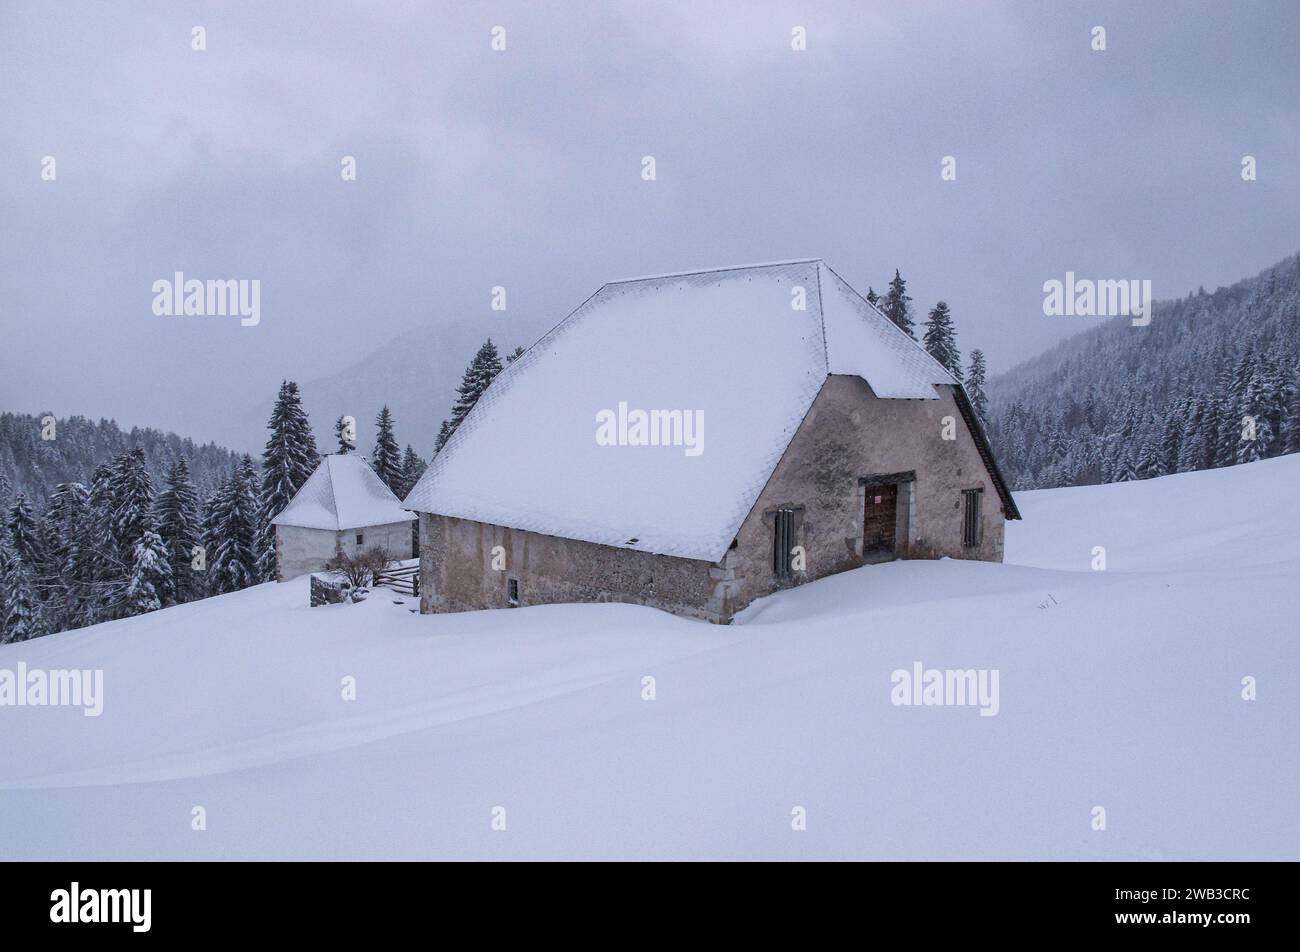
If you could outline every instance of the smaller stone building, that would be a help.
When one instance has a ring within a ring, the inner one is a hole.
[[[354,454],[333,454],[325,457],[282,512],[274,517],[277,579],[283,581],[323,569],[326,562],[339,553],[355,554],[374,547],[384,548],[395,559],[411,558],[414,550],[413,531],[414,514],[403,509],[400,502],[361,456]]]

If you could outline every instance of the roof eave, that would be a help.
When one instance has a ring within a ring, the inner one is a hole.
[[[966,424],[975,439],[977,448],[999,494],[1005,518],[1009,520],[1021,520],[1022,518],[1011,492],[1001,472],[981,424],[961,384],[953,384],[953,391],[955,400]]]

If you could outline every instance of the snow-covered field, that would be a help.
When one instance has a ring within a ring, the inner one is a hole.
[[[1008,526],[1007,563],[901,562],[857,570],[756,603],[734,627],[719,628],[628,605],[555,606],[423,618],[410,601],[380,590],[362,605],[308,609],[305,580],[257,589],[0,649],[0,668],[103,669],[103,715],[87,718],[76,708],[0,707],[0,858],[666,858],[1117,859],[1300,858],[1300,510],[1300,456],[1224,470],[1111,486],[1017,494],[1026,521]],[[998,669],[999,713],[982,717],[976,707],[894,706],[890,674],[917,662],[928,668]],[[1241,699],[1244,677],[1257,679],[1258,700]],[[1092,571],[1093,547],[1105,546],[1106,571]],[[806,810],[806,831],[791,829],[795,807]],[[1105,807],[1106,830],[1093,830],[1094,807]],[[194,807],[205,810],[206,830],[192,830]],[[642,700],[645,676],[654,677],[655,701]],[[340,698],[347,677],[355,678],[356,700]]]

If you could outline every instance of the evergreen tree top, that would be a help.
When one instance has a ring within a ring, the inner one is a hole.
[[[955,330],[950,311],[945,301],[940,300],[929,313],[923,338],[923,345],[928,353],[957,379],[961,379],[960,354],[956,345]]]
[[[354,437],[350,438],[348,434],[349,426],[346,422],[346,415],[340,415],[335,424],[334,432],[338,445],[336,453],[340,455],[345,455],[356,450],[356,443]]]
[[[887,318],[911,337],[915,339],[913,328],[914,324],[910,314],[910,304],[911,300],[906,291],[906,281],[901,276],[897,268],[894,277],[890,282],[887,294],[881,309]]]
[[[399,494],[402,484],[402,467],[399,446],[394,435],[394,422],[388,406],[384,404],[376,420],[377,436],[370,462],[374,471],[380,478],[395,494]]]

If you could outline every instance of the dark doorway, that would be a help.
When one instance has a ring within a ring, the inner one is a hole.
[[[863,550],[864,557],[875,557],[894,553],[897,512],[897,484],[867,485],[865,489],[865,508]]]

